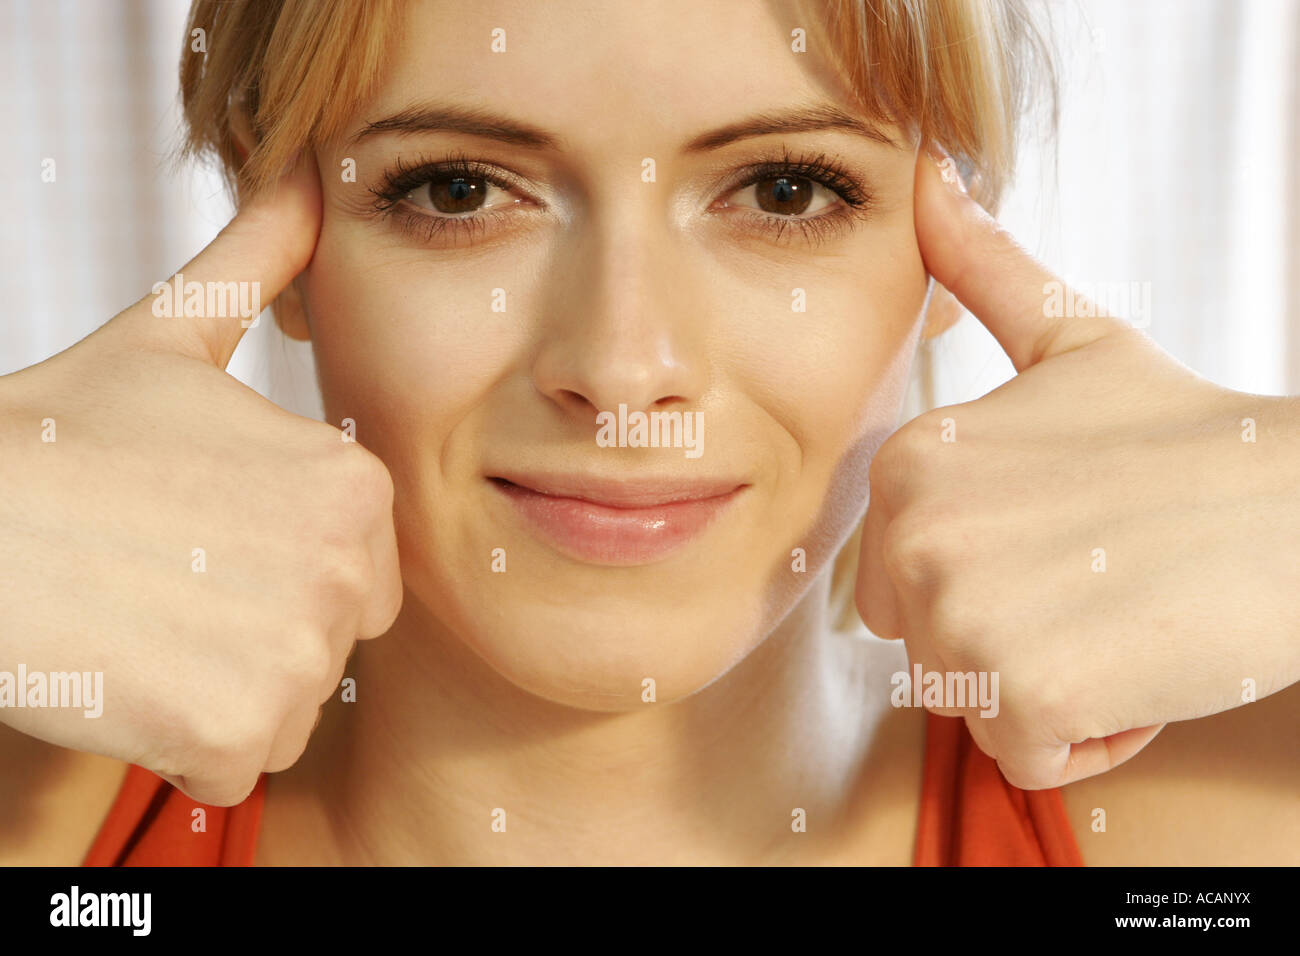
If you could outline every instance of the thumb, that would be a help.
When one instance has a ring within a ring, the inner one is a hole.
[[[1065,284],[1024,249],[980,204],[968,195],[954,161],[942,148],[934,144],[918,151],[914,200],[915,227],[921,255],[928,273],[953,294],[990,331],[1019,373],[1049,357],[1079,348],[1117,330],[1131,328],[1128,322],[1104,315],[1096,306],[1073,310],[1084,315],[1059,315],[1055,302],[1087,302],[1084,296],[1063,297]]]
[[[127,323],[150,344],[194,357],[224,369],[247,328],[255,322],[258,314],[308,265],[314,253],[321,222],[321,188],[314,158],[306,152],[272,185],[245,204],[209,245],[168,281],[156,283],[152,292],[114,320]]]

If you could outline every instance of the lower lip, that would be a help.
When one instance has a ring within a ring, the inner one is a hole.
[[[612,566],[635,566],[661,560],[696,538],[743,491],[743,486],[721,496],[632,508],[611,507],[580,499],[547,495],[527,488],[494,480],[493,485],[509,499],[518,511],[545,540],[562,553],[584,562]]]

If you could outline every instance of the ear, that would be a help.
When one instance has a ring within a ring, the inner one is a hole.
[[[925,313],[925,322],[921,336],[923,340],[932,340],[945,332],[957,323],[964,314],[964,308],[950,292],[936,281],[931,279],[932,287]]]

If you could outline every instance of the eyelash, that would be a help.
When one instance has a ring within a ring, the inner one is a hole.
[[[785,217],[754,210],[750,207],[732,207],[753,210],[746,216],[759,221],[758,227],[774,233],[773,238],[779,242],[789,227],[794,227],[803,239],[814,245],[852,227],[860,220],[867,218],[874,209],[874,198],[842,165],[824,153],[793,155],[783,148],[781,158],[745,167],[725,189],[726,196],[766,180],[783,177],[806,179],[823,186],[839,197],[841,204],[834,206],[831,211],[808,218]]]
[[[421,161],[408,165],[399,159],[384,175],[382,185],[370,190],[376,197],[373,207],[377,214],[393,217],[400,229],[427,242],[432,242],[449,228],[470,239],[475,229],[485,231],[489,222],[499,216],[511,214],[496,210],[474,213],[467,216],[436,216],[403,208],[403,200],[415,190],[433,183],[458,178],[481,179],[502,189],[516,189],[523,186],[502,171],[470,159],[461,154],[449,154],[442,162]]]
[[[757,221],[754,225],[779,243],[792,226],[804,240],[814,245],[848,229],[869,216],[874,207],[874,198],[843,166],[823,153],[792,155],[783,148],[781,158],[744,167],[724,189],[724,198],[769,179],[784,177],[807,179],[828,189],[841,200],[831,211],[807,218],[787,217],[729,204],[727,208],[753,210],[745,217]],[[523,183],[502,170],[454,152],[439,162],[421,161],[409,164],[399,159],[384,175],[381,186],[371,189],[375,214],[392,217],[400,230],[430,244],[449,230],[472,241],[474,231],[486,232],[491,223],[516,214],[491,209],[462,216],[430,214],[413,210],[403,203],[410,194],[421,187],[458,178],[479,179],[505,190],[522,189]]]

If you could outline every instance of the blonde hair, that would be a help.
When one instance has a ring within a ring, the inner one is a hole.
[[[401,0],[197,0],[191,6],[187,28],[187,43],[180,62],[180,85],[186,133],[182,151],[185,158],[215,157],[236,196],[247,198],[268,186],[300,150],[312,149],[342,133],[354,109],[376,88],[402,16]],[[253,142],[246,158],[242,157],[235,137],[238,130],[246,130]],[[202,29],[206,51],[195,51],[188,39]]]
[[[1036,23],[1024,0],[802,0],[803,11],[844,72],[860,109],[873,119],[897,125],[918,141],[938,141],[953,155],[972,196],[994,214],[1013,173],[1021,121],[1041,88],[1045,117],[1052,131],[1057,123],[1057,85],[1049,34]],[[375,90],[403,15],[400,0],[194,0],[179,74],[186,131],[184,157],[215,156],[235,196],[248,197],[268,186],[299,150],[312,149],[342,133],[356,106]],[[860,523],[834,560],[831,582],[833,620],[840,629],[863,629],[853,598],[862,527]],[[934,405],[933,368],[928,348],[921,348],[917,365],[921,411]],[[252,145],[245,159],[237,145],[236,130],[244,130]],[[195,51],[188,39],[202,29],[207,52]]]

